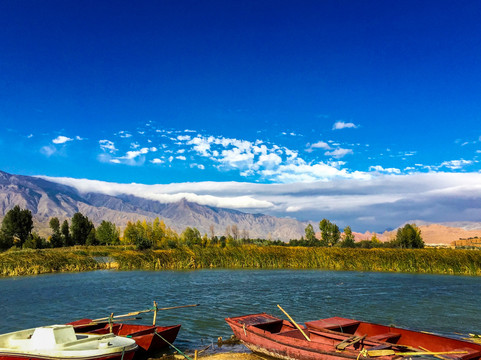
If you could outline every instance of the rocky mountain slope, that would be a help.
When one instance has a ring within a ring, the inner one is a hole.
[[[260,214],[251,214],[238,211],[201,205],[184,200],[174,203],[165,204],[155,201],[129,195],[112,196],[96,193],[80,193],[74,188],[34,177],[13,175],[0,171],[0,217],[16,205],[31,211],[34,217],[35,227],[40,234],[45,236],[49,233],[48,226],[49,219],[54,216],[60,219],[71,218],[75,212],[80,212],[88,217],[97,225],[103,220],[111,221],[121,227],[125,226],[128,221],[146,220],[151,221],[157,217],[163,219],[166,224],[179,232],[188,226],[198,228],[201,233],[210,233],[210,226],[214,226],[216,236],[224,235],[227,226],[237,225],[239,231],[245,230],[251,238],[265,238],[287,240],[294,238],[299,238],[303,235],[306,224],[293,219],[281,218]]]

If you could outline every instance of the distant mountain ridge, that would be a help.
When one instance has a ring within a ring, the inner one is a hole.
[[[71,218],[75,212],[80,212],[85,215],[97,225],[103,220],[110,221],[123,228],[128,221],[146,220],[151,221],[157,217],[163,219],[166,224],[179,232],[183,231],[187,226],[196,227],[202,233],[210,233],[210,226],[214,226],[216,236],[224,235],[227,226],[236,225],[240,231],[245,230],[251,238],[267,238],[287,241],[292,238],[299,238],[304,234],[304,230],[307,224],[294,219],[277,217],[261,214],[252,214],[239,211],[208,206],[190,202],[184,199],[175,203],[163,203],[130,195],[122,195],[114,196],[93,192],[81,193],[73,187],[34,177],[19,175],[12,175],[0,170],[0,218],[16,205],[31,211],[34,217],[35,227],[40,234],[45,236],[49,234],[48,222],[51,217],[56,217],[60,219]]]

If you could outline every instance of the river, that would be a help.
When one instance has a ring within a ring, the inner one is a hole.
[[[96,318],[150,308],[154,299],[162,307],[200,303],[199,307],[186,308],[159,312],[158,325],[182,324],[176,345],[183,349],[201,348],[216,341],[219,336],[227,339],[232,333],[224,321],[225,317],[261,312],[267,312],[277,316],[284,317],[276,305],[280,304],[296,321],[300,322],[333,316],[350,317],[363,320],[444,334],[467,333],[481,333],[481,277],[385,273],[343,272],[312,270],[200,270],[196,271],[130,271],[126,272],[102,271],[5,278],[0,278],[0,333],[49,324],[63,323],[81,318]],[[147,314],[139,323],[151,323],[152,316]]]

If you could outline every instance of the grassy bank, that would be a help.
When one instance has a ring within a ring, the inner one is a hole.
[[[238,269],[247,268],[280,269],[313,269],[425,273],[469,275],[481,275],[481,251],[441,249],[421,249],[417,250],[387,249],[316,248],[270,246],[266,247],[247,246],[221,248],[217,247],[200,247],[163,250],[138,251],[121,247],[91,247],[60,249],[11,251],[0,254],[0,275],[7,276],[24,275],[68,271],[84,271],[111,268],[117,268],[121,270],[168,270],[226,268]]]

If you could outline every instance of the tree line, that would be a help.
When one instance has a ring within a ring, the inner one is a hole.
[[[421,248],[425,246],[420,231],[414,224],[407,224],[398,230],[396,238],[387,243],[380,242],[374,234],[371,240],[366,240],[356,243],[351,229],[348,225],[342,233],[337,225],[326,219],[320,221],[319,226],[321,237],[317,238],[312,223],[305,228],[305,236],[300,239],[293,239],[286,243],[279,240],[252,239],[246,230],[240,231],[237,225],[228,226],[225,231],[225,235],[219,236],[215,235],[213,225],[210,226],[210,234],[202,234],[196,227],[188,227],[180,234],[166,225],[163,220],[157,218],[151,222],[146,221],[128,222],[121,236],[121,231],[115,224],[109,221],[103,221],[96,227],[88,217],[77,211],[69,221],[65,220],[61,223],[57,217],[50,218],[49,223],[51,234],[46,240],[33,231],[33,219],[30,211],[16,206],[5,214],[0,231],[0,250],[5,250],[14,246],[18,248],[36,248],[65,247],[77,245],[133,245],[138,249],[162,249],[177,248],[183,246],[196,246],[207,247],[211,246],[228,247],[250,244],[265,246],[273,245],[282,246],[329,247],[352,247],[371,248],[382,247],[405,248]]]
[[[350,226],[345,227],[342,234],[338,226],[327,219],[322,219],[319,224],[320,234],[320,239],[317,238],[312,224],[308,224],[305,230],[305,236],[299,240],[290,240],[288,245],[293,246],[339,247],[360,248],[407,248],[411,249],[420,248],[424,248],[424,241],[422,240],[421,231],[415,224],[406,224],[397,230],[396,236],[391,240],[387,242],[381,242],[374,233],[370,240],[364,240],[356,242]]]

